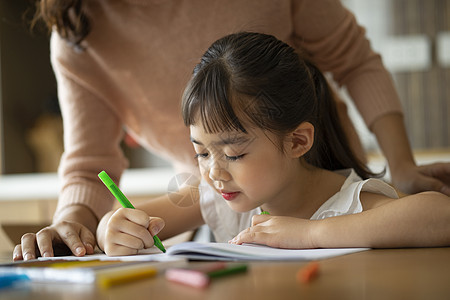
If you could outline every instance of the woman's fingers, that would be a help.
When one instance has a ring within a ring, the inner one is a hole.
[[[46,227],[38,232],[36,235],[36,242],[41,255],[41,256],[46,257],[50,257],[54,256],[53,244],[54,234],[53,235],[54,230],[50,227]]]
[[[37,233],[27,233],[22,236],[21,240],[21,244],[15,246],[13,253],[13,260],[28,260],[36,258],[39,256],[48,257],[55,256],[55,251],[59,254],[68,254],[69,249],[75,256],[82,256],[86,254],[93,254],[96,242],[95,237],[91,231],[84,226],[78,223],[65,221],[60,222],[44,228]],[[58,253],[60,249],[64,249],[64,252]]]
[[[86,254],[92,254],[94,253],[94,249],[96,244],[96,240],[94,235],[90,230],[85,227],[82,227],[81,230],[80,234],[80,238],[86,250]]]
[[[16,261],[23,260],[22,249],[21,244],[17,244],[19,245],[16,245],[13,251],[13,261]]]
[[[80,256],[84,256],[87,252],[84,244],[81,239],[81,232],[88,229],[81,224],[67,221],[63,221],[53,226],[51,226],[55,228],[48,233],[52,235],[51,237],[54,242],[59,240],[69,248],[73,255]]]
[[[21,240],[21,244],[22,258],[25,260],[35,259],[38,255],[36,245],[36,234],[32,233],[27,233],[22,236]]]

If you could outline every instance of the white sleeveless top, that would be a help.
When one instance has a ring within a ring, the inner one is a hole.
[[[251,219],[253,215],[261,213],[261,209],[257,208],[244,213],[240,213],[233,211],[219,193],[216,192],[206,181],[202,180],[199,187],[200,193],[200,206],[202,215],[205,222],[212,231],[217,242],[227,242],[243,230],[251,226]],[[381,180],[372,178],[366,180],[362,180],[353,169],[342,170],[336,172],[348,176],[340,190],[323,204],[313,215],[310,219],[317,220],[342,215],[352,214],[362,212],[362,207],[360,199],[360,193],[364,191],[374,193],[381,194],[391,198],[399,198],[393,187]]]

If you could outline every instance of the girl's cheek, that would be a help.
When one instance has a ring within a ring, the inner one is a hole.
[[[209,181],[209,171],[205,168],[201,166],[200,167],[200,173],[203,179]]]
[[[209,170],[204,168],[200,167],[200,173],[202,177],[203,180],[207,182],[210,186],[214,186],[212,181],[209,176]]]

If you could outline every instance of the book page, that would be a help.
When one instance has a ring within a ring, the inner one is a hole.
[[[170,255],[182,256],[187,258],[209,260],[254,260],[277,261],[302,260],[318,260],[367,250],[370,248],[347,248],[325,249],[286,249],[274,248],[263,245],[249,244],[238,245],[225,243],[208,243],[186,242],[169,248],[167,254]]]

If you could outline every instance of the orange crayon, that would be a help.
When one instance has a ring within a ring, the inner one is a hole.
[[[297,280],[303,283],[307,283],[314,279],[318,274],[319,272],[319,263],[314,261],[315,262],[311,262],[297,272]]]

